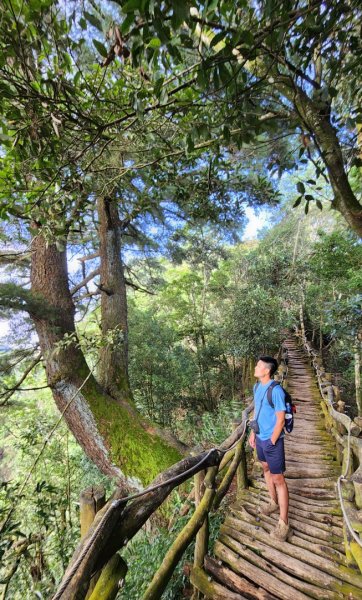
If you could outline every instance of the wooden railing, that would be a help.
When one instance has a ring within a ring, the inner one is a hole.
[[[84,493],[81,502],[82,538],[57,592],[52,600],[78,599],[97,600],[98,590],[102,588],[102,600],[110,600],[116,596],[120,583],[125,578],[127,566],[116,552],[124,547],[177,486],[194,477],[194,488],[195,510],[186,524],[172,544],[143,596],[143,600],[148,600],[160,598],[187,547],[195,538],[194,565],[194,577],[198,567],[202,567],[208,548],[209,515],[211,511],[216,511],[227,493],[235,476],[237,481],[237,494],[248,486],[245,442],[248,418],[255,405],[250,397],[239,424],[235,423],[233,433],[218,447],[187,457],[164,472],[147,488],[141,492],[123,498],[119,491],[106,503],[100,492],[91,488]],[[287,373],[286,349],[280,351],[281,364],[276,378],[283,383]]]
[[[333,436],[336,443],[337,459],[341,465],[341,475],[336,482],[337,492],[340,502],[344,520],[344,538],[346,557],[352,562],[356,563],[362,573],[362,521],[358,513],[362,508],[362,444],[361,429],[356,422],[343,412],[345,404],[342,400],[339,388],[333,384],[332,375],[325,370],[322,359],[307,338],[304,324],[303,311],[301,307],[300,316],[301,328],[295,332],[308,356],[316,374],[322,400],[321,405],[324,415],[326,428]]]

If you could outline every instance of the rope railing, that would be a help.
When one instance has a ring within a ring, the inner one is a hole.
[[[321,358],[307,338],[304,324],[303,311],[301,307],[300,314],[300,320],[301,326],[300,330],[296,330],[296,334],[309,357],[315,372],[322,401],[321,405],[326,421],[327,429],[331,431],[336,441],[338,449],[342,458],[342,472],[336,481],[337,493],[344,521],[346,544],[346,554],[350,553],[362,572],[362,540],[355,528],[359,521],[357,510],[362,508],[362,449],[361,428],[348,415],[341,412],[344,405],[340,400],[339,388],[333,385],[330,375],[326,373]],[[352,451],[358,463],[358,467],[352,472]],[[347,488],[344,495],[342,484]],[[340,410],[335,409],[336,404],[340,406]],[[351,503],[354,496],[355,504]],[[348,500],[343,496],[347,494]],[[361,530],[360,522],[358,529]]]

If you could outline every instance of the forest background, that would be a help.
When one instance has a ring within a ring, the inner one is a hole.
[[[225,438],[252,389],[254,362],[259,353],[276,353],[286,330],[298,325],[299,308],[303,305],[308,334],[335,376],[350,414],[362,416],[360,377],[361,331],[361,232],[360,85],[358,3],[347,2],[337,8],[327,3],[251,2],[161,3],[141,1],[93,3],[6,0],[0,9],[2,57],[0,61],[2,102],[1,164],[1,315],[10,325],[1,345],[2,419],[1,491],[3,582],[3,598],[48,598],[56,588],[79,538],[78,494],[88,485],[103,483],[109,494],[116,482],[124,487],[145,485],[192,446],[211,446]],[[161,515],[158,524],[141,532],[125,550],[131,566],[121,598],[138,598],[183,519],[178,519],[169,532]],[[257,239],[242,241],[249,209],[266,215],[267,223]],[[181,593],[185,575],[179,569],[166,592],[171,599]],[[78,389],[77,397],[47,441],[60,414]],[[170,510],[177,512],[183,499],[175,493]]]

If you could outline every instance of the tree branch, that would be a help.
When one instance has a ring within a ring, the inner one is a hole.
[[[14,393],[19,390],[20,386],[26,379],[29,374],[42,359],[42,354],[38,353],[34,359],[30,364],[25,370],[23,374],[16,384],[11,388],[6,390],[0,394],[0,397],[3,397],[4,399],[0,404],[0,406],[4,406],[9,400]]]

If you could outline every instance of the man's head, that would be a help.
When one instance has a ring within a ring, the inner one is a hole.
[[[268,356],[260,356],[255,367],[254,376],[260,379],[267,379],[272,378],[277,371],[278,367],[278,363],[276,359],[272,357]]]

